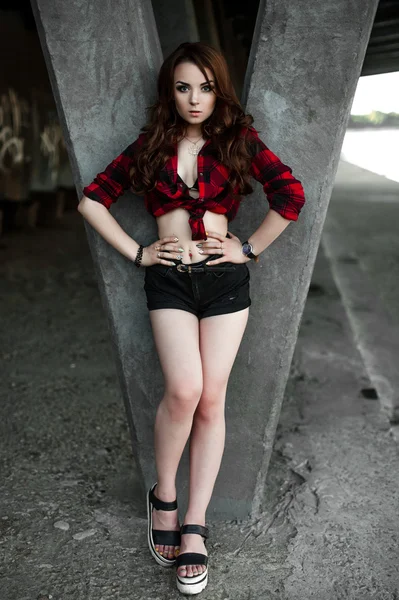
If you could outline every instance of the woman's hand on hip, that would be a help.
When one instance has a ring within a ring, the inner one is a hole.
[[[245,256],[242,251],[242,243],[239,238],[230,232],[226,235],[230,237],[225,237],[224,235],[214,232],[207,232],[207,241],[197,244],[200,253],[204,255],[220,254],[222,257],[207,262],[207,265],[215,265],[227,262],[237,263],[237,264],[249,262],[251,259]]]
[[[144,248],[141,266],[147,267],[156,264],[161,264],[169,266],[175,266],[175,263],[170,260],[175,259],[181,260],[182,256],[181,252],[185,251],[176,243],[179,239],[173,236],[169,236],[156,241],[152,244]]]

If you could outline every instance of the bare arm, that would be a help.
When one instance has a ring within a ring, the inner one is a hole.
[[[104,205],[83,195],[78,205],[77,209],[96,231],[111,245],[122,254],[132,261],[136,260],[135,259],[140,245],[126,233]],[[157,263],[174,266],[175,263],[171,262],[168,258],[176,258],[179,254],[179,248],[177,244],[178,239],[171,236],[158,240],[144,249],[141,266],[149,266]]]
[[[278,213],[272,209],[270,209],[262,223],[254,233],[250,237],[248,241],[252,244],[254,254],[258,255],[262,252],[284,231],[291,221],[283,217]]]
[[[83,196],[80,201],[78,206],[78,210],[89,224],[110,244],[122,254],[134,262],[139,247],[138,243],[126,233],[104,205],[85,196]]]

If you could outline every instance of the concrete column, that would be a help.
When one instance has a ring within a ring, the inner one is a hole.
[[[62,0],[33,0],[32,5],[73,172],[79,198],[83,187],[136,137],[145,120],[145,108],[154,101],[156,77],[162,60],[160,45],[150,1],[124,0],[114,3],[103,0],[90,1],[76,0],[66,3]],[[153,438],[153,425],[156,407],[162,394],[161,374],[153,343],[143,289],[143,270],[139,270],[127,259],[114,249],[85,222],[90,248],[113,343],[114,353],[109,360],[115,360],[132,436],[133,450],[142,480],[147,484],[154,479]],[[126,193],[110,210],[128,234],[146,244],[156,239],[155,220],[144,210],[143,199]],[[95,360],[97,348],[93,348],[91,360]]]
[[[163,54],[165,58],[179,45],[184,42],[194,42],[199,41],[199,37],[196,19],[193,4],[193,0],[152,0],[152,4]]]
[[[335,0],[310,0],[304,4],[292,0],[268,0],[260,5],[246,78],[244,95],[247,111],[253,115],[262,139],[292,170],[304,185],[307,201],[298,221],[290,224],[283,234],[263,253],[260,264],[251,266],[253,304],[248,328],[235,368],[228,405],[230,422],[226,453],[217,486],[217,495],[234,498],[234,508],[250,508],[255,518],[261,509],[267,471],[282,401],[301,318],[336,171],[351,104],[362,65],[378,2],[374,0]],[[266,203],[261,190],[243,202],[237,223],[232,223],[232,230],[243,237],[253,232],[264,217]]]

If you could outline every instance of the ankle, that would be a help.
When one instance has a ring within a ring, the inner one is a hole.
[[[157,484],[154,490],[154,493],[157,498],[162,501],[169,502],[173,502],[176,498],[176,487],[174,486],[166,486],[162,484],[157,483]]]
[[[187,513],[184,519],[183,523],[184,525],[189,524],[195,524],[205,526],[206,524],[206,519],[204,514]]]

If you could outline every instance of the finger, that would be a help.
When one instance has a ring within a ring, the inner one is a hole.
[[[198,252],[201,254],[211,255],[214,254],[225,254],[225,250],[224,250],[220,248],[208,248],[210,249],[204,248],[206,249],[200,249]]]
[[[209,232],[206,232],[208,238],[210,237],[218,240],[223,241],[226,239],[226,236],[216,232],[212,232],[208,231]]]
[[[180,260],[183,258],[183,254],[179,252],[174,252],[162,251],[160,252],[161,256],[162,256],[167,259],[175,259]]]
[[[227,246],[225,238],[224,241],[218,241],[200,244],[199,247],[199,252],[201,249],[209,251],[206,253],[211,253],[213,252],[218,253],[221,251],[226,252],[227,250]]]
[[[157,252],[157,258],[162,258],[166,260],[174,258],[173,259],[181,260],[182,259],[182,255],[178,253],[172,253],[161,251]]]
[[[165,244],[167,245],[162,245],[162,251],[179,252],[184,252],[184,248],[177,246],[179,245],[173,244]]]
[[[162,259],[158,259],[158,263],[161,264],[168,266],[176,266],[174,262],[171,262],[161,258]]]
[[[176,236],[170,236],[162,238],[156,243],[165,244],[166,244],[170,242],[176,242],[178,241],[178,237]]]
[[[212,242],[205,242],[198,244],[197,245],[198,248],[203,249],[213,249],[217,248],[220,249],[223,244],[224,243],[219,241],[216,241]]]
[[[206,266],[212,266],[224,263],[225,262],[227,262],[226,256],[222,258],[206,262]]]

